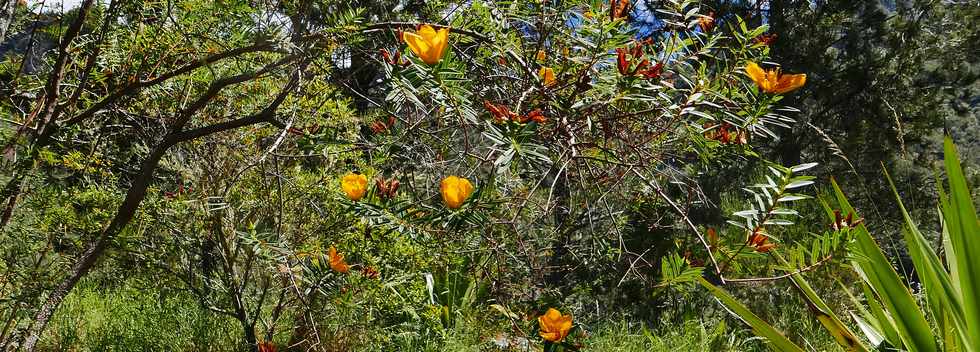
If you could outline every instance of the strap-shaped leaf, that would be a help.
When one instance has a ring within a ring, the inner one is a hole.
[[[886,170],[885,175],[895,196],[906,225],[905,231],[903,231],[905,241],[914,266],[926,290],[926,297],[933,316],[942,332],[953,327],[946,325],[946,315],[948,314],[963,340],[968,341],[967,327],[960,298],[951,281],[950,277],[940,260],[918,228],[907,211],[890,176]]]
[[[909,290],[904,284],[863,223],[852,229],[854,236],[855,244],[854,249],[858,255],[851,263],[859,269],[865,279],[881,301],[883,306],[890,315],[901,340],[906,349],[912,352],[924,351],[936,351],[937,347],[935,339],[922,311],[916,303]],[[832,179],[832,185],[838,198],[838,202],[843,212],[857,214],[836,182]]]
[[[946,136],[944,143],[944,162],[949,185],[949,200],[941,202],[947,232],[953,255],[949,263],[950,267],[955,267],[954,275],[958,280],[954,286],[958,286],[960,300],[962,304],[966,341],[962,347],[967,351],[975,351],[980,349],[980,315],[980,257],[980,223],[959,160],[956,149],[950,137]]]
[[[752,328],[753,332],[758,336],[765,338],[772,348],[777,351],[784,352],[803,352],[803,350],[766,322],[757,316],[726,291],[713,285],[702,277],[699,281],[701,285],[708,289],[719,301],[735,315]]]
[[[890,315],[883,309],[877,297],[865,281],[861,286],[867,302],[870,314],[865,318],[869,318],[869,322],[880,329],[887,343],[892,346],[901,346],[902,342],[901,338]]]
[[[868,351],[868,349],[844,323],[839,318],[821,298],[817,294],[799,272],[791,277],[794,285],[801,293],[811,312],[825,328],[834,338],[842,348],[848,351]]]

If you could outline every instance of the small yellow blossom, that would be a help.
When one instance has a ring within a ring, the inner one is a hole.
[[[447,28],[436,30],[430,25],[423,25],[416,33],[406,32],[402,36],[412,52],[416,55],[425,63],[429,65],[435,65],[442,59],[445,54],[448,43],[448,39],[449,29]]]
[[[472,193],[474,189],[472,185],[467,179],[455,176],[449,176],[442,180],[440,189],[442,197],[446,206],[452,209],[458,209],[469,197]]]
[[[553,69],[549,67],[542,67],[538,73],[541,80],[543,81],[544,85],[549,87],[555,85],[556,81],[555,75]]]
[[[342,177],[341,184],[342,190],[345,192],[349,199],[356,201],[360,200],[365,195],[367,188],[367,176],[361,174],[350,173]]]
[[[546,313],[538,318],[539,326],[540,330],[539,335],[544,339],[551,342],[560,342],[567,336],[572,326],[572,321],[573,319],[571,315],[563,315],[557,310],[553,308],[549,308]]]

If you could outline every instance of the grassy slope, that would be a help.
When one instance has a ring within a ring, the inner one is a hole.
[[[52,322],[42,345],[43,351],[235,351],[240,339],[240,327],[236,321],[201,309],[191,295],[177,293],[165,295],[151,289],[134,288],[132,284],[107,289],[86,283],[71,294]],[[612,320],[593,326],[585,326],[584,351],[765,351],[760,342],[738,323],[709,318],[705,320],[690,319],[680,323],[664,323],[649,329],[638,323]],[[455,351],[500,351],[491,340],[502,335],[499,328],[481,326],[480,319],[473,318],[464,326],[442,333],[439,339],[419,338],[395,338],[390,345],[383,346],[376,343],[334,344],[326,350],[358,350]],[[786,308],[786,313],[773,319],[776,325],[807,337],[811,345],[806,348],[815,351],[831,351],[834,346],[831,340],[813,337],[821,330],[802,316],[791,316],[796,310]],[[540,349],[537,339],[532,339],[532,351]],[[276,336],[276,342],[286,341],[289,336]],[[512,345],[508,351],[523,350]]]

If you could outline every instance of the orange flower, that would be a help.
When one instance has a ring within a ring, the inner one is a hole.
[[[572,326],[572,321],[573,319],[571,315],[563,315],[557,310],[553,308],[549,308],[546,313],[538,318],[539,326],[540,330],[539,335],[544,339],[551,342],[560,342],[567,336]]]
[[[774,243],[767,243],[756,247],[756,251],[761,253],[765,253],[769,251],[772,248],[776,246]]]
[[[528,120],[536,122],[540,124],[545,122],[547,120],[546,119],[541,109],[536,109],[527,114],[528,115],[522,120],[526,121]]]
[[[508,120],[516,120],[520,117],[515,113],[510,111],[506,106],[502,105],[497,105],[492,103],[488,101],[484,101],[484,106],[487,111],[493,116],[495,121],[500,122],[504,122]]]
[[[627,58],[627,50],[623,48],[616,48],[617,56],[617,69],[621,75],[631,75],[630,68],[630,62]]]
[[[777,39],[778,35],[774,33],[770,33],[772,34],[762,34],[755,38],[753,39],[754,43],[761,44],[767,46],[772,45],[775,41]]]
[[[541,109],[536,109],[530,112],[526,116],[522,116],[514,112],[510,111],[507,106],[494,104],[488,101],[484,101],[484,108],[493,116],[496,123],[504,123],[508,121],[511,121],[523,124],[532,121],[540,123],[544,123],[546,119]]]
[[[376,187],[381,198],[387,199],[391,199],[395,197],[397,190],[401,183],[396,179],[393,178],[389,180],[379,179],[376,182]]]
[[[472,185],[467,179],[455,176],[449,176],[442,180],[440,189],[442,197],[446,206],[452,209],[458,209],[469,197],[472,193],[474,189]]]
[[[376,134],[380,134],[384,132],[388,129],[387,125],[380,121],[373,121],[369,126],[373,133]]]
[[[342,254],[338,253],[335,247],[331,246],[328,252],[329,264],[332,269],[340,273],[347,273],[349,269],[349,265],[344,261],[344,257]]]
[[[276,346],[271,342],[268,341],[258,342],[257,348],[258,352],[276,352],[277,350]]]
[[[847,228],[855,228],[863,222],[863,218],[855,218],[854,213],[849,213],[845,216],[842,216],[841,210],[834,210],[835,220],[831,225],[832,229],[838,231]]]
[[[549,87],[555,85],[556,81],[555,75],[553,69],[549,67],[542,67],[538,73],[541,80],[542,80],[544,85]]]
[[[762,91],[775,94],[781,94],[795,90],[803,86],[806,80],[806,74],[782,74],[779,69],[767,70],[762,69],[757,63],[751,61],[747,63],[746,72],[751,79],[755,82]]]
[[[610,14],[611,20],[613,20],[627,16],[629,12],[630,0],[611,0],[610,7]]]
[[[408,60],[402,57],[401,52],[396,50],[393,55],[389,51],[385,49],[380,49],[380,53],[383,60],[390,65],[397,65],[404,66],[409,64]]]
[[[746,130],[741,130],[727,123],[722,123],[719,128],[712,129],[717,125],[705,124],[706,131],[704,132],[704,136],[709,139],[715,140],[720,142],[723,144],[748,144],[748,134]]]
[[[405,41],[413,53],[421,59],[425,63],[429,65],[435,65],[441,60],[445,53],[448,46],[448,39],[449,29],[447,28],[436,30],[430,25],[422,25],[416,33],[406,32],[403,35]]]
[[[652,66],[637,72],[642,75],[648,79],[655,79],[660,77],[663,71],[663,63],[658,62]],[[646,62],[646,60],[643,61]]]
[[[771,249],[776,246],[774,243],[768,243],[768,237],[761,230],[757,230],[749,237],[748,242],[748,246],[755,248],[756,251],[762,253],[768,252]]]
[[[356,201],[360,200],[365,195],[367,188],[367,177],[362,174],[349,173],[342,178],[341,183],[342,190],[345,192],[349,199]]]
[[[624,76],[632,76],[641,75],[648,79],[654,79],[659,78],[663,70],[663,64],[659,62],[651,66],[651,62],[647,59],[643,59],[643,47],[648,42],[636,42],[632,47],[616,48],[617,56],[617,68],[620,74]],[[633,65],[634,62],[638,63],[634,68]]]
[[[703,32],[708,32],[712,30],[714,26],[715,19],[714,18],[715,13],[712,10],[708,15],[704,15],[698,18],[698,24],[700,28]]]
[[[365,266],[367,267],[363,267],[361,271],[364,276],[370,279],[376,279],[379,277],[379,273],[375,268],[370,266]]]
[[[715,229],[710,227],[707,231],[708,240],[709,244],[709,248],[712,252],[713,251],[717,250],[718,243],[719,241],[719,237]]]

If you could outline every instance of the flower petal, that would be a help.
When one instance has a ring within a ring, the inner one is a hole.
[[[804,85],[806,81],[806,74],[784,74],[779,77],[778,81],[777,86],[773,92],[777,94],[781,94],[798,89]]]
[[[749,61],[746,65],[745,71],[750,78],[761,88],[765,89],[767,79],[767,75],[766,71],[762,69],[759,65],[754,62]]]
[[[426,24],[422,25],[416,33],[420,36],[426,41],[432,43],[437,34],[436,30],[430,25]]]
[[[559,341],[560,340],[560,336],[557,332],[553,332],[539,331],[539,335],[544,339],[548,341],[555,342]]]
[[[562,315],[561,314],[558,310],[553,308],[549,308],[546,312],[545,316],[549,319],[551,320],[555,320],[560,319]]]
[[[555,84],[555,75],[553,69],[549,67],[541,67],[539,70],[539,76],[545,86],[551,86]]]
[[[412,52],[417,56],[421,58],[425,61],[425,57],[431,49],[430,44],[423,37],[419,35],[414,33],[410,33],[406,32],[403,36],[406,43],[409,47]]]
[[[432,48],[430,54],[432,62],[433,61],[430,65],[437,63],[444,57],[448,44],[449,28],[442,28],[436,32],[430,43]]]

